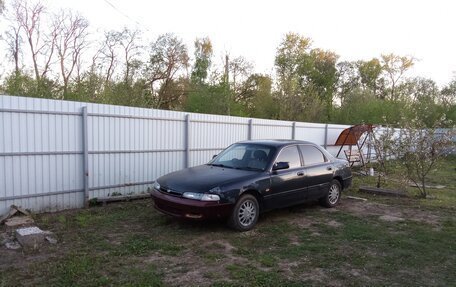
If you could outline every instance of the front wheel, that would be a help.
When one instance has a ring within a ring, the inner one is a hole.
[[[337,180],[332,180],[329,187],[328,191],[326,195],[320,199],[320,204],[324,206],[329,208],[333,207],[337,205],[340,199],[341,194],[341,190],[342,190],[340,182]]]
[[[253,228],[257,222],[259,215],[259,205],[257,199],[253,195],[249,194],[245,194],[240,197],[236,204],[228,221],[229,226],[239,231],[247,231]]]

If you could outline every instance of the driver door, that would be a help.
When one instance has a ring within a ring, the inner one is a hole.
[[[293,205],[304,200],[303,194],[305,191],[305,176],[300,155],[297,146],[289,146],[282,149],[274,162],[288,162],[289,168],[280,170],[272,171],[270,176],[271,182],[271,186],[269,192],[264,197],[265,205],[266,209],[273,209]]]

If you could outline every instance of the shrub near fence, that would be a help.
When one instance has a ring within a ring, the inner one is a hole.
[[[0,214],[7,212],[10,205],[14,204],[38,212],[82,207],[88,199],[107,196],[114,193],[127,194],[143,192],[152,186],[154,179],[166,173],[187,167],[205,163],[227,146],[235,142],[248,139],[268,139],[275,138],[307,140],[322,145],[335,155],[339,147],[331,147],[342,130],[349,126],[282,121],[190,113],[77,102],[9,96],[0,96]]]

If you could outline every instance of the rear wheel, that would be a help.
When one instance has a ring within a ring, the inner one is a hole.
[[[259,205],[257,199],[253,195],[249,194],[244,194],[246,195],[242,195],[236,204],[228,221],[229,226],[239,231],[247,231],[253,228],[257,222],[259,215]]]
[[[320,199],[320,204],[326,207],[330,208],[336,206],[340,200],[341,194],[341,190],[342,190],[340,182],[337,180],[332,180],[329,187],[328,191],[326,195]]]

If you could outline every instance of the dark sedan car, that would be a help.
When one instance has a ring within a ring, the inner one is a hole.
[[[352,175],[347,161],[335,158],[318,145],[309,142],[292,140],[255,140],[235,143],[216,156],[208,164],[185,169],[162,176],[156,180],[152,194],[156,209],[166,214],[178,217],[193,219],[227,219],[230,226],[241,231],[250,230],[256,224],[260,212],[289,206],[312,200],[319,200],[321,204],[327,207],[333,207],[339,202],[341,191],[351,184]]]

